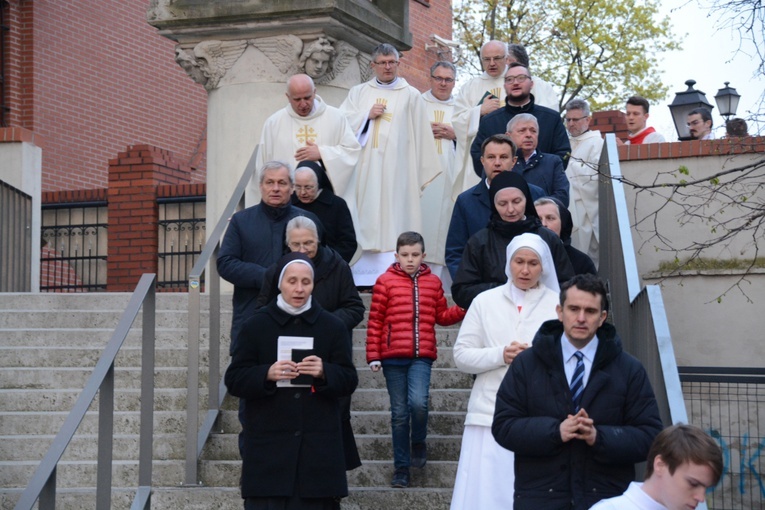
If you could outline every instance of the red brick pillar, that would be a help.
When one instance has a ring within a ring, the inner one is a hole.
[[[108,235],[107,292],[133,291],[143,273],[156,273],[158,269],[158,207],[157,202],[158,186],[169,184],[184,184],[190,182],[190,167],[176,161],[172,153],[149,145],[129,146],[126,152],[119,153],[118,157],[109,161],[108,213],[109,217]]]
[[[628,132],[626,122],[624,118],[624,114],[620,111],[616,110],[611,110],[609,111],[593,112],[592,117],[593,118],[590,127],[591,129],[600,131],[602,135],[609,133],[613,133],[619,138],[626,141]]]

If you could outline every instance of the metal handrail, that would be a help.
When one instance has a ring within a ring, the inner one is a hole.
[[[155,294],[156,274],[143,274],[120,320],[84,388],[16,505],[14,510],[31,510],[39,498],[39,510],[55,509],[57,465],[95,398],[99,394],[97,479],[96,494],[96,510],[108,510],[111,506],[111,486],[114,409],[114,368],[115,360],[142,306],[143,308],[139,459],[139,485],[131,509],[136,510],[149,508],[152,473],[152,442],[153,424],[156,298]]]
[[[221,404],[226,394],[226,389],[220,375],[220,278],[215,264],[222,239],[230,218],[238,208],[242,208],[245,189],[255,173],[259,149],[257,145],[230,199],[189,275],[188,308],[188,355],[186,445],[185,470],[184,485],[200,485],[198,478],[198,460],[205,444],[219,416]],[[202,277],[209,263],[207,283],[209,292],[209,362],[208,385],[208,408],[202,425],[198,429],[199,417],[199,353],[201,300],[200,296]]]
[[[663,422],[669,424],[688,421],[686,409],[665,308],[660,286],[654,285],[643,286],[639,274],[629,217],[626,197],[614,134],[607,134],[600,160],[600,172],[607,179],[601,179],[599,184],[600,262],[599,272],[609,283],[612,317],[618,327],[625,349],[639,359],[646,368],[657,398]]]

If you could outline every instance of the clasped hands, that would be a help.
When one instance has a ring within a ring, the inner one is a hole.
[[[592,420],[584,409],[580,409],[578,413],[574,415],[569,414],[567,418],[560,423],[560,430],[561,438],[564,443],[574,439],[584,440],[589,446],[593,446],[596,440],[597,435],[597,431]]]
[[[324,378],[323,363],[320,357],[313,355],[305,357],[301,362],[296,363],[290,360],[279,360],[272,364],[268,371],[267,379],[272,381],[289,380],[294,379],[300,375],[309,375],[315,378]]]

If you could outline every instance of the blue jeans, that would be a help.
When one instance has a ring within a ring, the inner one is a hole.
[[[406,364],[393,364],[383,362],[383,370],[390,399],[393,452],[395,468],[408,468],[410,464],[410,444],[425,443],[427,432],[430,376],[431,372],[431,360],[424,360],[420,358],[408,359]],[[411,438],[410,435],[410,416],[411,418]]]

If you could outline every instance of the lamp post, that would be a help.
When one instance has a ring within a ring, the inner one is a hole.
[[[720,115],[724,117],[726,124],[731,116],[735,116],[740,98],[741,96],[737,93],[736,89],[729,86],[729,82],[724,82],[725,87],[718,90],[717,94],[714,96]]]
[[[677,92],[673,101],[668,107],[669,107],[678,136],[678,140],[692,140],[687,123],[687,117],[690,112],[696,108],[703,107],[711,110],[715,107],[709,103],[704,92],[693,88],[696,83],[696,80],[688,80],[684,83],[689,87],[685,91]]]

